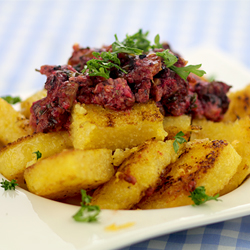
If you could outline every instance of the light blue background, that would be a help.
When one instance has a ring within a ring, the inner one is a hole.
[[[162,40],[169,42],[173,49],[178,52],[203,46],[216,48],[228,54],[234,60],[240,62],[250,70],[250,0],[168,0],[164,1],[154,0],[109,0],[103,1],[99,0],[79,1],[69,0],[59,1],[35,1],[7,0],[0,2],[0,89],[1,95],[13,93],[33,92],[42,88],[46,79],[34,70],[44,64],[66,64],[72,52],[72,45],[76,42],[83,46],[99,47],[104,44],[109,44],[113,42],[115,33],[122,40],[126,34],[133,34],[140,28],[150,31],[150,40],[159,33]],[[125,248],[126,250],[145,249],[155,250],[164,249],[242,249],[250,249],[250,216],[168,235],[153,239]]]

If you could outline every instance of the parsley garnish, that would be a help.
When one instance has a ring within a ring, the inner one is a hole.
[[[207,73],[203,70],[199,70],[199,69],[201,66],[201,64],[197,65],[190,65],[183,67],[177,67],[173,65],[178,61],[177,57],[169,52],[169,49],[168,49],[161,52],[156,52],[156,55],[162,57],[164,60],[165,65],[179,75],[182,79],[186,80],[189,74],[192,73],[200,77]]]
[[[121,43],[118,39],[117,35],[115,33],[115,41],[112,45],[112,52],[102,52],[101,54],[97,52],[92,53],[95,57],[100,59],[92,59],[87,62],[81,73],[85,73],[88,68],[88,74],[91,76],[99,76],[103,77],[107,79],[110,77],[110,69],[114,67],[120,70],[126,74],[126,71],[120,67],[120,61],[117,57],[117,53],[125,53],[135,55],[141,55],[151,49],[164,47],[160,42],[160,38],[159,34],[156,35],[154,41],[155,45],[151,45],[149,40],[147,38],[149,32],[142,33],[142,29],[138,29],[140,30],[132,36],[126,35],[126,37]],[[162,52],[156,52],[156,55],[162,57],[166,66],[172,70],[177,74],[183,79],[186,80],[189,74],[193,73],[201,77],[207,72],[200,70],[201,64],[197,65],[190,65],[183,67],[177,67],[174,65],[178,60],[176,56],[169,52],[169,49]]]
[[[41,158],[42,157],[42,153],[38,150],[38,151],[32,153],[35,154],[36,154],[37,160]]]
[[[183,79],[186,80],[188,76],[190,73],[194,73],[196,75],[201,77],[202,76],[207,73],[203,70],[200,70],[201,64],[195,65],[190,65],[183,67],[177,67],[173,65],[178,61],[177,57],[169,52],[169,49],[167,49],[162,52],[156,52],[155,54],[158,56],[162,57],[166,66],[171,69]]]
[[[164,60],[164,64],[165,62],[166,67],[170,68],[172,66],[178,61],[177,57],[173,54],[169,52],[169,49],[166,49],[168,50],[164,50],[163,52],[156,52],[156,55],[162,57]]]
[[[73,217],[75,221],[82,222],[93,222],[97,220],[97,216],[99,215],[100,211],[100,210],[99,206],[93,205],[89,205],[91,201],[92,197],[88,195],[87,194],[85,190],[81,190],[82,200],[81,204],[81,208],[79,210]]]
[[[179,149],[179,144],[181,144],[185,142],[187,142],[185,138],[182,137],[185,135],[181,130],[180,132],[179,132],[174,136],[175,140],[174,139],[173,145],[175,153],[177,153]]]
[[[10,104],[15,104],[19,102],[21,102],[21,98],[17,96],[18,97],[14,97],[7,95],[9,96],[6,96],[0,97],[9,103]]]
[[[18,184],[15,179],[14,179],[10,181],[2,179],[2,181],[1,183],[0,181],[1,187],[5,189],[5,191],[8,190],[15,190],[15,188]]]
[[[160,42],[160,38],[159,34],[157,34],[154,39],[155,45],[152,46],[152,48],[163,48],[162,44]]]
[[[178,67],[174,66],[174,65],[169,68],[171,69],[176,73],[183,79],[186,80],[188,76],[190,73],[194,73],[196,75],[200,77],[204,75],[205,74],[207,73],[203,70],[199,70],[199,69],[202,65],[203,64],[200,64],[196,65],[190,65],[183,67]]]
[[[127,46],[126,43],[126,42],[120,42],[118,39],[116,34],[115,33],[115,37],[116,41],[112,44],[112,49],[113,53],[123,53],[139,55],[142,54],[143,50],[136,48]],[[127,42],[127,44],[132,44],[131,41],[129,42]]]
[[[218,194],[214,196],[209,196],[205,193],[206,191],[206,190],[204,186],[199,186],[201,187],[197,187],[193,192],[190,192],[191,195],[187,197],[190,197],[194,202],[193,206],[198,205],[200,205],[210,200],[221,201],[218,199],[219,195],[220,194]]]
[[[126,37],[122,43],[123,44],[126,46],[134,48],[137,48],[145,52],[149,51],[149,50],[151,47],[150,42],[147,38],[147,37],[149,33],[148,31],[144,33],[143,34],[142,29],[139,29],[139,31],[133,35],[129,36],[130,35],[126,35]]]
[[[129,36],[130,35],[126,35],[126,37],[121,43],[118,39],[116,34],[115,37],[116,41],[112,44],[112,48],[113,52],[120,53],[125,53],[139,55],[143,53],[143,52],[147,52],[151,49],[158,48],[162,48],[162,44],[160,42],[160,38],[159,34],[156,35],[154,40],[155,44],[156,45],[151,45],[150,41],[147,38],[147,37],[149,33],[148,31],[144,33],[143,34],[142,29],[139,29],[139,31],[133,35]]]
[[[93,59],[89,60],[82,71],[82,73],[85,73],[87,69],[89,70],[88,73],[90,76],[99,76],[103,77],[107,79],[111,76],[109,76],[110,72],[110,69],[114,67],[121,71],[125,73],[128,73],[120,67],[120,61],[118,57],[117,59],[117,54],[116,54],[109,52],[102,52],[101,54],[98,52],[94,52],[92,53],[96,58],[100,58],[103,60],[97,59]]]

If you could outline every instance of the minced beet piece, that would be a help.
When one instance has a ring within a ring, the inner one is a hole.
[[[227,97],[227,93],[231,87],[224,83],[225,82],[217,81],[208,82],[202,79],[201,79],[194,75],[190,74],[188,78],[190,91],[196,94],[195,107],[191,111],[193,118],[205,118],[209,120],[215,121],[219,121],[223,118],[223,114],[227,111],[229,104],[229,98]]]
[[[128,85],[126,80],[122,78],[112,79],[110,78],[107,80],[97,84],[93,92],[95,96],[95,103],[114,110],[125,110],[130,108],[134,105],[135,101],[135,97],[130,88]]]
[[[134,86],[134,90],[136,102],[139,103],[145,103],[149,100],[150,96],[151,85],[151,81],[149,80],[142,80],[140,83],[136,83]]]
[[[41,66],[40,70],[39,70],[41,74],[46,75],[48,78],[48,76],[58,74],[58,72],[62,72],[67,75],[68,74],[70,74],[72,72],[78,72],[70,65],[66,65],[60,66],[62,65],[54,66],[48,65],[45,65]]]
[[[166,68],[154,77],[154,84],[151,89],[151,97],[157,102],[161,102],[164,109],[164,114],[169,115],[178,116],[186,113],[190,105],[190,99],[188,89],[188,83],[177,75],[177,74],[170,69]]]
[[[150,54],[148,55],[142,59],[139,58],[139,56],[136,56],[134,60],[133,67],[124,77],[130,84],[133,83],[140,83],[144,80],[153,80],[154,75],[156,75],[162,68],[161,58],[157,56],[154,54]]]
[[[53,73],[48,75],[47,80],[45,84],[45,89],[47,89],[47,95],[44,99],[39,100],[32,105],[30,111],[31,112],[30,119],[30,125],[34,128],[35,132],[43,132],[56,131],[70,128],[69,127],[69,120],[71,113],[71,107],[75,101],[78,88],[78,84],[73,82],[69,82],[68,79],[69,79],[68,72],[64,72],[61,67],[60,69],[53,71]]]

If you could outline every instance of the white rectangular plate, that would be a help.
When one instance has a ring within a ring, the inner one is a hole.
[[[5,191],[0,187],[0,211],[1,235],[0,248],[12,250],[20,249],[31,250],[58,250],[69,250],[82,249],[86,250],[115,249],[124,247],[153,237],[178,231],[248,215],[250,214],[250,196],[245,194],[250,191],[250,178],[244,184],[237,189],[221,198],[221,202],[210,201],[205,204],[198,207],[188,206],[167,209],[140,211],[142,210],[130,211],[122,211],[102,210],[100,216],[99,222],[93,223],[80,223],[76,222],[72,219],[72,215],[78,210],[77,206],[65,204],[45,199],[32,194],[18,187],[15,191]],[[242,89],[250,80],[250,73],[241,65],[237,63],[226,55],[212,49],[199,49],[182,55],[189,60],[189,63],[196,64],[203,63],[203,69],[207,71],[208,75],[215,75],[217,80],[221,80],[229,84],[234,86],[233,89]],[[107,230],[106,227],[114,223],[119,226],[129,223],[129,227],[114,231]]]

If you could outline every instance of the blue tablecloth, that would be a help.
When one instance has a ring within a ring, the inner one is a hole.
[[[153,40],[154,36],[159,33],[162,40],[168,41],[174,50],[180,52],[185,50],[207,45],[221,50],[250,69],[250,1],[246,0],[169,0],[108,0],[76,1],[72,0],[58,1],[26,1],[0,0],[0,91],[1,95],[24,92],[31,92],[43,88],[44,80],[34,69],[44,64],[65,64],[72,51],[72,45],[77,42],[84,46],[98,47],[104,44],[111,44],[114,40],[114,34],[123,39],[127,33],[133,35],[140,27],[145,31],[150,30],[149,38]],[[250,249],[250,216],[240,218],[166,235],[123,248],[123,250],[148,249],[152,250],[171,249],[193,250],[198,249]]]

